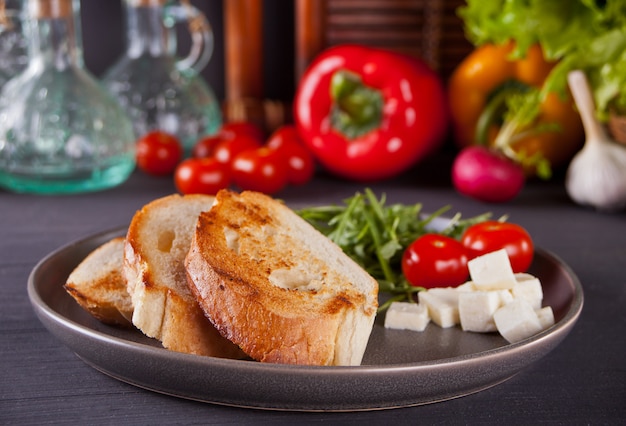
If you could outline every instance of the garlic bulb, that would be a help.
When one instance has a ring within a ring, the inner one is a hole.
[[[626,148],[610,139],[601,125],[595,117],[595,109],[591,92],[583,71],[575,70],[568,75],[568,82],[573,96],[580,113],[586,136],[585,145],[572,160],[567,171],[565,184],[568,195],[578,204],[592,206],[601,211],[617,211],[626,207]]]

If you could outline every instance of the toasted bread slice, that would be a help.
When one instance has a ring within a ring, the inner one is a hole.
[[[127,233],[124,254],[124,271],[127,282],[127,289],[131,297],[134,310],[132,317],[133,324],[148,336],[160,340],[165,348],[180,352],[219,357],[239,358],[244,356],[238,347],[220,335],[203,313],[188,286],[183,262],[189,248],[198,215],[202,212],[210,209],[215,198],[207,195],[190,195],[182,196],[175,194],[155,200],[147,204],[133,216]]]
[[[235,193],[224,189],[217,194],[216,203],[211,210],[200,214],[193,241],[186,259],[186,268],[190,285],[207,316],[221,333],[239,346],[253,359],[264,362],[310,365],[357,365],[361,363],[372,328],[377,308],[378,283],[333,243],[281,202],[256,192]]]
[[[64,286],[65,290],[76,300],[79,305],[103,323],[122,326],[131,326],[132,304],[127,288],[123,273],[124,237],[117,237],[103,244],[90,253],[70,274]]]

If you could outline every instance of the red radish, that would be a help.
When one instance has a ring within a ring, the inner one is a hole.
[[[462,194],[481,201],[498,203],[511,200],[520,192],[525,182],[525,173],[521,166],[502,154],[481,146],[470,146],[462,150],[455,159],[452,168],[452,181],[457,191]]]

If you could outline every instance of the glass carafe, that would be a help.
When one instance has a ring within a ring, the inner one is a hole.
[[[126,52],[103,76],[104,84],[117,98],[132,120],[136,138],[152,130],[161,130],[177,136],[188,154],[200,136],[214,133],[222,123],[220,106],[212,90],[199,74],[210,58],[213,47],[212,32],[204,15],[187,2],[181,4],[164,0],[124,0],[126,24]],[[192,42],[189,54],[184,60],[175,55],[176,44],[175,23],[188,22]]]
[[[25,20],[28,28],[29,62],[25,70],[6,83],[0,96],[0,186],[18,192],[47,193],[71,193],[100,190],[117,185],[126,180],[135,167],[135,150],[134,137],[129,119],[116,101],[84,67],[83,62],[78,0],[25,0]]]
[[[16,75],[26,67],[28,62],[28,45],[26,37],[24,37],[22,25],[22,5],[15,1],[9,2],[4,0],[0,0],[0,90],[8,80]]]

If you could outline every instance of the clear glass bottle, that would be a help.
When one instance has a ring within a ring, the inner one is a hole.
[[[24,71],[6,83],[0,96],[0,185],[12,191],[55,194],[94,191],[112,187],[126,180],[135,167],[135,142],[130,121],[117,102],[84,67],[79,16],[80,4],[78,0],[26,0],[26,19],[28,28],[29,63]]]
[[[222,123],[221,109],[213,91],[198,73],[207,63],[212,53],[213,41],[211,29],[203,14],[187,2],[178,4],[164,0],[124,0],[126,23],[126,52],[103,76],[104,85],[116,96],[131,118],[137,138],[152,130],[161,130],[177,136],[188,154],[200,136],[215,133]],[[189,55],[184,60],[175,56],[176,45],[175,24],[188,21],[192,43]]]
[[[15,1],[0,0],[0,90],[8,80],[16,75],[26,67],[28,62],[28,45],[27,40],[23,33],[21,12],[22,10],[22,5]]]

